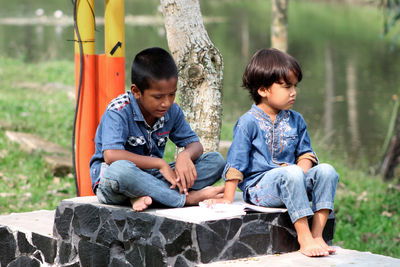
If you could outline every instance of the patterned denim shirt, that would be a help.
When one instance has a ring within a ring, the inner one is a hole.
[[[102,117],[101,121],[97,129],[95,139],[95,152],[90,161],[90,173],[93,187],[99,182],[101,169],[101,165],[104,161],[103,152],[109,149],[126,150],[136,154],[162,158],[168,138],[179,147],[186,147],[188,144],[199,141],[198,137],[188,124],[180,107],[175,102],[170,108],[164,116],[157,120],[155,124],[151,127],[146,123],[135,98],[132,93],[128,91],[111,101]]]
[[[244,193],[251,186],[256,183],[263,173],[277,167],[295,164],[298,159],[303,155],[310,159],[315,163],[319,162],[311,146],[306,124],[303,118],[298,112],[291,110],[282,110],[278,113],[274,122],[270,118],[267,114],[263,112],[260,108],[253,104],[252,108],[239,119],[234,128],[234,136],[232,144],[228,152],[227,159],[227,163],[223,175],[225,180],[231,178],[226,175],[228,171],[234,171],[243,177],[243,181],[239,183],[239,187]],[[247,194],[244,194],[245,199]]]

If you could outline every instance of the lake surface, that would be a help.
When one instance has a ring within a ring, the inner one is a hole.
[[[308,124],[313,141],[317,138],[323,143],[334,145],[345,150],[352,160],[362,156],[368,158],[371,163],[376,163],[386,133],[393,106],[392,96],[400,91],[400,45],[392,45],[390,37],[381,38],[382,19],[381,10],[373,7],[331,4],[312,1],[289,1],[289,52],[301,63],[304,73],[303,81],[299,85],[300,89],[294,109],[302,113]],[[211,39],[222,54],[224,61],[224,121],[234,123],[238,117],[249,109],[251,102],[246,91],[241,88],[241,79],[245,65],[256,50],[263,47],[269,47],[270,1],[260,0],[200,0],[203,16],[207,18],[223,18],[222,22],[205,24]],[[0,56],[15,57],[22,57],[28,62],[40,62],[46,60],[73,60],[74,53],[72,24],[64,24],[60,21],[71,21],[73,9],[71,1],[63,0],[28,0],[10,1],[0,0],[0,20],[6,18],[31,18],[29,25],[23,25],[0,23]],[[126,62],[128,70],[133,57],[138,51],[151,46],[158,46],[168,48],[163,24],[154,23],[146,25],[126,24]],[[160,17],[157,7],[159,2],[154,0],[125,0],[126,15],[142,15]],[[96,28],[96,52],[100,54],[104,51],[104,27],[99,23]],[[37,9],[43,9],[44,15],[55,23],[48,25],[35,22]],[[98,18],[103,17],[104,9],[104,1],[96,1],[95,13]],[[54,17],[54,13],[60,9],[64,14],[59,22]],[[129,70],[125,77],[129,84]]]

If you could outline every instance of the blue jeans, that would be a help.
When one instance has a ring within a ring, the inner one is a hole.
[[[313,214],[317,211],[323,209],[333,210],[333,206],[336,189],[339,177],[334,168],[328,164],[320,164],[308,170],[305,175],[303,171],[298,165],[292,165],[284,167],[279,167],[271,170],[263,174],[257,183],[249,188],[247,190],[249,200],[256,205],[271,207],[279,207],[286,206],[290,217],[293,223],[299,219]],[[310,208],[309,196],[311,198],[312,204]]]
[[[154,201],[170,207],[183,207],[186,200],[186,195],[179,193],[178,186],[174,189],[170,189],[171,184],[162,176],[158,169],[143,170],[137,167],[133,162],[126,160],[119,160],[106,167],[96,190],[96,195],[101,203],[110,204],[124,205],[129,203],[129,199],[144,196],[150,196]],[[202,155],[194,162],[197,174],[196,181],[190,190],[199,190],[205,187],[213,184],[220,179],[225,165],[224,159],[220,153],[216,152],[210,152]],[[171,168],[174,169],[176,163],[170,163]]]

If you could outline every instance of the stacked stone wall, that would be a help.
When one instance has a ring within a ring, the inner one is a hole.
[[[38,219],[32,218],[27,213],[22,217],[15,213],[13,218],[17,218],[24,221],[25,226],[20,229],[14,225],[0,226],[0,267],[18,267],[54,266],[67,267],[90,266],[98,267],[107,266],[144,266],[148,267],[175,266],[194,266],[198,264],[270,254],[284,253],[298,250],[297,236],[289,217],[287,213],[250,213],[225,219],[215,220],[206,220],[196,223],[186,220],[162,216],[155,211],[135,212],[130,208],[104,205],[82,198],[78,198],[70,200],[62,201],[56,210],[54,219],[51,211],[39,222],[44,225],[53,226],[53,236],[49,232],[48,226],[39,234],[34,230],[30,232],[26,230],[32,220],[32,225],[37,223]],[[333,213],[329,218],[324,233],[324,239],[330,243],[333,238],[335,219]],[[33,217],[39,214],[32,212]]]
[[[289,252],[298,250],[297,236],[287,213],[254,213],[232,218],[195,223],[172,219],[145,212],[137,213],[128,208],[67,202],[62,202],[56,210],[54,229],[54,235],[58,241],[58,247],[63,248],[57,260],[62,264],[68,264],[80,262],[82,266],[116,266],[193,266],[199,263],[205,263],[261,255]],[[325,239],[329,242],[333,239],[334,225],[334,216],[330,216],[324,233]]]

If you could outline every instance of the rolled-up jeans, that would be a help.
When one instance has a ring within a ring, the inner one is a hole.
[[[292,222],[296,222],[300,218],[312,215],[317,211],[323,209],[333,210],[334,198],[339,177],[334,168],[328,164],[320,164],[311,168],[304,174],[303,170],[298,165],[291,165],[283,167],[278,167],[260,175],[260,179],[251,187],[247,189],[248,196],[248,200],[256,205],[270,207],[279,207],[286,206]],[[313,204],[310,207],[310,198]]]
[[[158,169],[149,169],[143,170],[137,167],[133,162],[126,160],[114,161],[110,166],[103,166],[105,168],[96,189],[96,195],[101,203],[109,204],[124,205],[129,204],[129,199],[144,196],[150,196],[155,201],[163,205],[170,207],[184,207],[186,200],[186,195],[179,192],[178,187],[174,189],[170,188],[171,184],[165,179]],[[220,153],[216,152],[211,152],[203,154],[194,163],[197,173],[197,177],[194,184],[190,190],[200,190],[213,184],[220,179],[225,165],[224,159]],[[175,167],[175,162],[169,164],[173,170]]]

